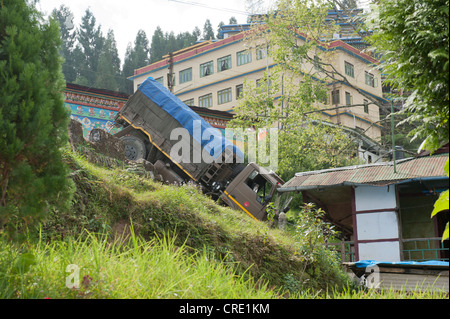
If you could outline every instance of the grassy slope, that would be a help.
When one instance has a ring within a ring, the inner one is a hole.
[[[244,213],[219,206],[201,193],[193,186],[176,187],[164,185],[117,168],[110,169],[92,164],[77,153],[68,151],[65,157],[72,170],[71,176],[76,186],[72,209],[64,212],[53,211],[42,225],[40,234],[29,234],[36,238],[21,246],[0,239],[0,298],[228,298],[278,298],[287,296],[288,290],[291,298],[445,298],[446,295],[394,293],[380,294],[347,288],[347,277],[340,269],[339,264],[326,250],[315,256],[315,260],[307,265],[297,252],[293,236],[287,232],[268,228],[266,223],[254,221]],[[67,289],[67,280],[73,270],[68,271],[67,265],[77,265],[80,270],[79,277],[80,289]],[[332,287],[345,288],[342,294],[337,293]]]
[[[55,212],[44,225],[43,232],[45,237],[62,238],[75,236],[85,229],[91,232],[107,231],[111,234],[129,233],[130,220],[137,235],[147,240],[157,237],[163,237],[168,234],[175,235],[174,245],[186,247],[188,251],[204,251],[215,258],[237,269],[238,273],[253,276],[259,285],[266,281],[270,287],[276,288],[302,289],[325,290],[330,286],[345,284],[347,277],[341,272],[337,263],[330,265],[329,260],[318,261],[305,269],[305,265],[295,251],[295,243],[291,235],[276,229],[269,229],[266,223],[255,221],[241,212],[220,206],[202,194],[193,185],[180,187],[161,184],[125,171],[119,168],[109,169],[92,164],[76,153],[69,152],[67,157],[73,171],[72,177],[78,187],[74,197],[73,211],[67,212]]]

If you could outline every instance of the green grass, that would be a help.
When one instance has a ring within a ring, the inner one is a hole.
[[[65,157],[72,170],[71,177],[77,186],[69,211],[52,211],[40,226],[40,231],[30,231],[28,241],[14,244],[0,237],[0,298],[334,298],[338,299],[379,298],[410,298],[411,294],[392,292],[379,292],[357,289],[341,269],[338,258],[331,252],[322,247],[308,260],[300,253],[295,239],[290,232],[269,228],[267,223],[255,221],[241,212],[220,206],[205,196],[192,184],[181,187],[164,185],[125,171],[120,167],[112,169],[94,165],[77,153],[67,151]],[[79,289],[70,289],[65,285],[70,272],[65,271],[70,264],[79,268]],[[444,294],[412,294],[424,298],[449,298]]]
[[[265,286],[254,289],[255,282],[235,273],[232,269],[215,260],[205,251],[192,253],[184,246],[177,246],[170,237],[156,238],[149,241],[133,236],[126,242],[117,241],[112,242],[106,237],[89,234],[83,240],[57,241],[50,243],[39,242],[23,252],[4,241],[0,245],[1,249],[0,264],[2,270],[0,274],[0,298],[140,298],[273,298],[277,294]],[[79,270],[78,281],[74,275],[75,267]],[[77,283],[78,289],[72,288]]]

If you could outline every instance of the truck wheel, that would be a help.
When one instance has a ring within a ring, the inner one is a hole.
[[[125,137],[121,137],[121,139],[124,143],[125,149],[125,157],[129,160],[135,161],[141,159],[145,159],[146,157],[146,148],[144,142],[140,139],[136,137],[132,136],[123,136]]]

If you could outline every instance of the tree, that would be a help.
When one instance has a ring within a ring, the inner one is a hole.
[[[223,39],[223,35],[220,32],[221,29],[223,25],[225,25],[223,21],[221,21],[218,25],[217,33],[216,38],[219,39]]]
[[[212,25],[209,19],[208,18],[205,22],[203,29],[202,38],[204,40],[213,40],[215,39],[214,32],[212,26]]]
[[[76,65],[74,58],[74,53],[76,36],[75,27],[73,21],[74,16],[73,15],[69,8],[62,4],[59,9],[53,9],[52,15],[59,21],[61,37],[63,43],[60,50],[60,53],[64,60],[62,67],[62,70],[67,82],[74,82],[77,76]]]
[[[77,57],[81,58],[84,56],[83,60],[77,62],[80,74],[79,75],[81,79],[86,79],[89,86],[93,86],[97,75],[97,70],[99,58],[104,41],[100,26],[96,26],[96,20],[91,11],[87,9],[84,16],[82,17],[82,21],[77,33],[77,40],[81,46],[82,54]],[[82,84],[78,78],[75,82],[78,84]]]
[[[152,38],[150,48],[150,62],[152,63],[157,61],[161,59],[164,55],[168,53],[166,50],[166,48],[164,34],[161,28],[158,26],[155,30],[153,35]]]
[[[101,88],[116,91],[119,89],[119,84],[121,79],[121,62],[118,53],[113,30],[109,30],[99,57],[96,80],[94,86],[97,88]]]
[[[336,27],[326,19],[330,4],[321,1],[279,0],[273,12],[267,14],[263,25],[258,23],[249,32],[246,39],[248,47],[257,47],[261,54],[272,57],[274,64],[257,83],[245,81],[241,102],[235,111],[236,115],[232,122],[232,126],[245,127],[252,126],[256,128],[265,127],[278,127],[279,174],[286,179],[290,178],[297,172],[329,168],[359,163],[356,153],[356,145],[340,126],[322,121],[319,115],[321,102],[325,99],[330,85],[336,81],[345,81],[345,77],[334,69],[327,52],[320,49],[318,44],[331,40]],[[308,34],[303,42],[298,40],[298,33]]]
[[[438,148],[449,141],[449,106],[449,0],[427,0],[423,1],[413,0],[398,0],[394,2],[386,0],[379,0],[373,8],[373,14],[368,17],[368,25],[374,29],[374,34],[370,40],[375,49],[382,55],[382,67],[387,76],[387,81],[395,88],[406,90],[412,92],[406,101],[406,107],[404,111],[408,116],[407,121],[421,124],[411,132],[414,138],[424,139],[423,147],[433,152]],[[449,209],[449,190],[441,194],[431,215],[432,217],[438,213]],[[449,225],[448,221],[442,239],[449,239]],[[444,170],[448,177],[448,159]]]
[[[123,66],[122,71],[122,75],[124,79],[120,90],[129,94],[133,93],[133,83],[125,78],[133,75],[135,69],[148,65],[151,61],[149,55],[150,51],[149,44],[145,31],[139,30],[137,34],[134,42],[134,46],[128,44],[126,52]]]
[[[410,133],[413,138],[426,139],[427,149],[435,149],[448,142],[449,92],[449,0],[434,1],[404,0],[393,1],[381,0],[373,8],[372,14],[367,18],[368,25],[374,32],[369,40],[374,48],[381,57],[381,67],[387,76],[386,82],[396,89],[412,92],[406,101],[404,112],[408,115],[407,121],[421,124]]]
[[[63,92],[65,88],[65,84],[61,69],[61,60],[59,53],[61,43],[58,22],[53,16],[46,22],[43,17],[33,6],[22,0],[3,0],[0,4],[0,152],[0,229],[6,227],[16,221],[21,221],[30,226],[53,207],[59,207],[70,202],[70,185],[68,177],[68,170],[62,159],[62,149],[68,141],[67,130],[69,116],[64,104]]]

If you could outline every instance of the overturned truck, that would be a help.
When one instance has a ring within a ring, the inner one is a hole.
[[[165,181],[173,183],[182,183],[192,181],[200,184],[204,192],[216,198],[221,198],[229,207],[242,210],[254,219],[263,220],[267,219],[266,206],[273,199],[277,189],[284,184],[281,178],[254,163],[244,165],[244,154],[230,141],[224,137],[220,131],[214,128],[207,122],[158,82],[149,76],[138,88],[118,114],[115,120],[116,125],[124,127],[121,131],[115,135],[124,141],[126,158],[133,161],[144,159],[153,165],[154,170]]]

